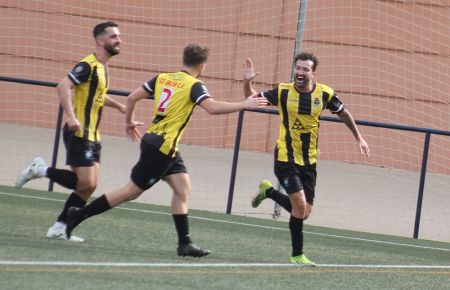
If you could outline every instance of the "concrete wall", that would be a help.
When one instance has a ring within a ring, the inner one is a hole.
[[[0,75],[58,82],[77,61],[92,51],[93,45],[91,34],[92,27],[100,21],[111,20],[118,22],[123,36],[122,53],[111,60],[111,88],[131,91],[158,72],[177,70],[180,66],[182,49],[188,43],[197,42],[210,46],[212,54],[203,79],[216,99],[226,101],[237,101],[242,99],[241,64],[244,57],[252,57],[257,70],[262,72],[256,84],[259,90],[269,88],[279,81],[289,81],[296,36],[299,1],[289,0],[267,0],[153,1],[133,0],[122,3],[93,1],[22,1],[0,0],[0,35],[2,42],[0,49]],[[450,41],[450,3],[446,1],[410,1],[316,0],[308,2],[302,49],[314,52],[321,59],[316,80],[334,87],[356,119],[432,128],[450,131]],[[336,160],[398,168],[415,171],[420,169],[424,135],[420,134],[364,127],[359,127],[372,147],[373,157],[369,159],[360,157],[351,135],[342,124],[322,122],[320,144],[323,160]],[[54,128],[58,106],[54,89],[0,82],[0,121],[49,128]],[[210,116],[198,108],[182,143],[218,147],[233,147],[238,114],[222,116]],[[254,151],[271,151],[278,132],[278,116],[246,113],[242,149]],[[432,137],[429,171],[450,174],[450,137]],[[102,134],[123,136],[123,116],[107,110],[102,121]],[[148,123],[150,119],[150,102],[141,102],[137,112],[138,118]]]

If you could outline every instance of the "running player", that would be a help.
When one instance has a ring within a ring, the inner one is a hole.
[[[131,171],[131,177],[127,184],[99,197],[84,208],[70,208],[66,234],[70,236],[73,229],[84,220],[95,215],[100,214],[122,203],[135,199],[161,179],[168,183],[173,191],[171,206],[171,211],[178,238],[177,255],[200,257],[211,253],[193,244],[189,235],[188,220],[188,200],[191,189],[190,179],[182,158],[178,150],[178,144],[197,105],[201,107],[211,114],[224,114],[249,109],[266,106],[268,101],[263,97],[249,96],[245,101],[236,103],[220,102],[213,99],[205,86],[198,78],[204,72],[209,52],[209,48],[196,44],[192,44],[185,47],[183,54],[183,69],[173,73],[162,73],[148,81],[129,95],[126,104],[126,133],[131,140],[136,141],[141,137],[133,117],[135,106],[138,101],[154,96],[153,121],[141,140],[141,153],[138,161]]]

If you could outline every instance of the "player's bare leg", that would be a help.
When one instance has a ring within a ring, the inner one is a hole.
[[[178,237],[178,243],[177,254],[180,256],[187,256],[200,257],[208,255],[210,251],[201,248],[193,244],[189,235],[188,218],[188,202],[191,189],[191,185],[189,177],[187,173],[176,173],[178,174],[167,175],[164,179],[171,187],[173,191],[171,206],[172,214]]]
[[[95,162],[93,166],[77,167],[71,167],[72,171],[77,175],[77,182],[75,191],[71,193],[66,201],[64,206],[56,221],[48,230],[46,236],[52,239],[60,239],[81,242],[85,239],[75,236],[68,237],[66,234],[67,214],[70,207],[83,208],[86,202],[93,193],[95,191],[98,181],[99,163]]]

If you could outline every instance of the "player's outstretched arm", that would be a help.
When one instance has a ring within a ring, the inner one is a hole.
[[[358,142],[359,147],[361,154],[364,154],[369,157],[370,155],[370,149],[367,143],[364,139],[360,133],[356,124],[350,112],[345,108],[338,114],[339,117],[343,122],[348,127],[355,137]]]
[[[201,107],[211,114],[225,114],[240,111],[246,109],[254,109],[267,106],[268,102],[265,97],[258,97],[258,95],[253,95],[240,102],[226,102],[216,101],[212,98],[204,99],[200,104]]]
[[[121,113],[125,113],[125,105],[122,104],[118,102],[112,98],[107,95],[106,96],[104,105],[110,107],[114,108],[121,112]]]

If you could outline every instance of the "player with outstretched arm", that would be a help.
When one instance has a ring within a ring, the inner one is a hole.
[[[125,185],[102,195],[84,208],[70,208],[67,229],[67,236],[71,236],[72,230],[85,219],[102,213],[122,203],[135,199],[161,179],[168,183],[173,191],[171,206],[171,211],[178,238],[177,255],[182,256],[188,256],[201,257],[209,254],[210,252],[195,245],[189,235],[188,220],[188,200],[191,189],[191,185],[188,173],[178,149],[178,144],[191,118],[194,108],[198,105],[211,114],[224,114],[266,106],[267,102],[266,98],[257,96],[250,96],[244,101],[235,103],[221,102],[213,100],[205,85],[197,78],[205,71],[209,51],[207,47],[196,44],[192,44],[185,47],[183,54],[183,67],[180,71],[171,73],[161,73],[148,81],[129,95],[126,102],[126,134],[131,140],[136,141],[141,138],[141,153],[138,161],[132,169],[130,179]],[[138,124],[134,120],[134,111],[136,103],[150,96],[154,96],[153,121],[142,138],[137,128]]]
[[[295,77],[292,83],[280,83],[272,89],[260,93],[259,95],[266,97],[270,104],[278,108],[281,121],[278,139],[275,148],[274,172],[280,184],[285,190],[287,195],[273,188],[269,180],[264,180],[260,183],[258,192],[252,198],[251,205],[255,208],[259,206],[264,199],[271,198],[290,213],[289,227],[291,235],[292,253],[290,263],[306,266],[315,266],[315,263],[308,259],[303,252],[303,223],[309,216],[311,212],[315,195],[316,177],[316,164],[319,153],[318,142],[319,117],[324,109],[328,109],[339,117],[350,130],[357,141],[362,154],[370,155],[369,147],[357,128],[353,118],[333,89],[321,83],[317,83],[313,80],[319,61],[313,54],[304,52],[295,56]],[[251,81],[260,73],[254,73],[252,61],[246,58],[243,65],[244,92],[246,96],[255,95],[256,91],[252,86]]]

